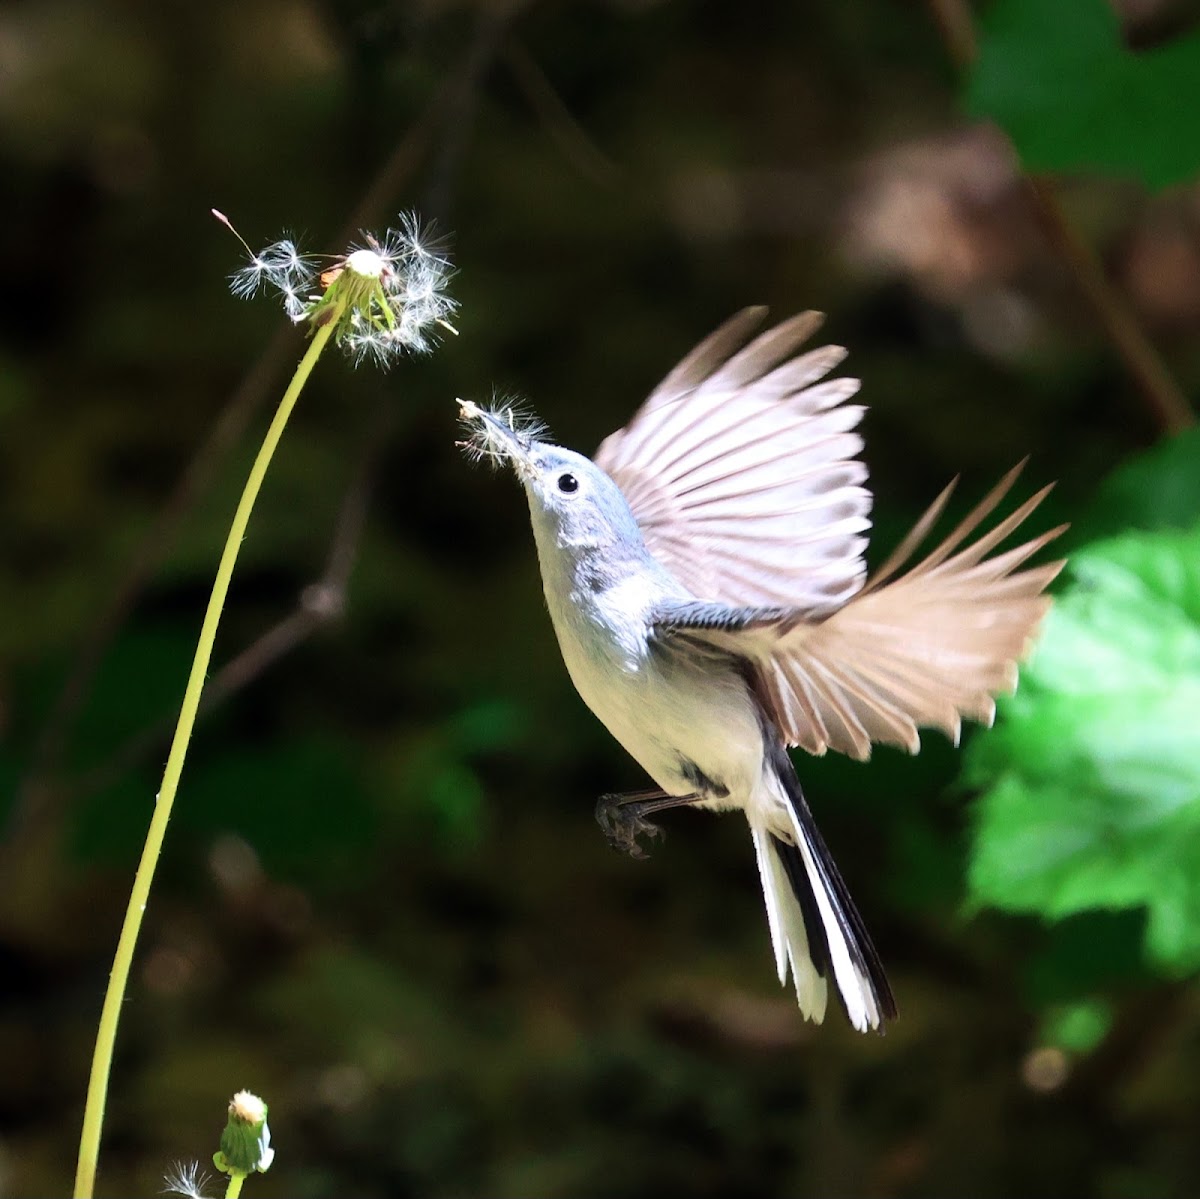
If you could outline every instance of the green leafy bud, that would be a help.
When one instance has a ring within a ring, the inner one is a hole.
[[[219,1171],[232,1175],[267,1171],[274,1157],[274,1151],[270,1146],[270,1134],[267,1122],[268,1107],[264,1101],[246,1090],[235,1094],[229,1105],[227,1123],[220,1140],[220,1149],[214,1156],[214,1164]]]

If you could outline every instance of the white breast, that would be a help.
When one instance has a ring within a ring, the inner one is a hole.
[[[726,801],[711,804],[717,807],[744,807],[762,774],[762,735],[743,680],[733,670],[715,671],[707,664],[672,655],[669,659],[648,642],[645,616],[655,599],[652,582],[634,579],[596,594],[546,587],[547,602],[568,672],[581,697],[612,734],[667,793],[684,795],[696,789],[686,773],[686,763],[693,763],[705,776],[729,791]]]

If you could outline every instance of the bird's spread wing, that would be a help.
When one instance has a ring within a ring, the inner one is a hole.
[[[810,311],[787,320],[746,344],[766,309],[752,308],[741,311],[691,352],[658,387],[626,427],[605,439],[594,460],[617,482],[630,505],[652,553],[697,597],[732,605],[785,605],[816,614],[835,610],[861,588],[865,575],[863,556],[871,497],[864,485],[867,470],[857,459],[863,442],[855,431],[864,409],[844,402],[859,390],[856,379],[821,380],[845,358],[845,350],[833,345],[797,355],[797,350],[821,324],[821,315]]]
[[[655,635],[669,639],[682,638],[748,659],[759,698],[788,741],[818,755],[830,748],[860,759],[868,758],[873,741],[895,744],[914,752],[919,748],[918,727],[939,727],[957,742],[962,716],[990,724],[994,716],[993,694],[1015,688],[1017,663],[1026,653],[1050,601],[1042,592],[1062,568],[1062,561],[1021,568],[1030,557],[1064,530],[1059,527],[998,554],[992,551],[1035,510],[1050,488],[1038,492],[983,536],[969,540],[1010,489],[1021,467],[1011,471],[939,546],[905,572],[896,576],[938,519],[954,484],[947,488],[887,562],[849,603],[824,619],[813,620],[805,610],[768,607],[732,609],[721,604],[667,603],[655,615]]]

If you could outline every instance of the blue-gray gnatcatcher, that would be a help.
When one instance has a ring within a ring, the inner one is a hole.
[[[919,749],[918,726],[939,727],[957,742],[962,716],[991,723],[994,693],[1014,688],[1017,668],[1050,601],[1042,594],[1063,563],[1018,568],[1062,530],[1055,529],[997,555],[991,552],[1041,503],[1046,487],[984,535],[968,540],[1008,492],[1020,468],[1009,473],[936,549],[900,573],[945,506],[952,483],[869,581],[863,561],[871,500],[856,427],[864,409],[845,403],[858,389],[857,379],[822,380],[846,355],[838,346],[796,353],[821,322],[819,313],[798,314],[746,344],[766,310],[747,308],[702,342],[661,383],[626,428],[605,439],[594,461],[541,440],[541,431],[503,407],[487,410],[460,400],[473,451],[512,465],[527,495],[549,612],[569,674],[584,701],[658,786],[632,796],[602,796],[596,813],[611,840],[637,853],[637,834],[656,832],[647,815],[675,805],[745,812],[754,844],[780,982],[790,969],[803,1016],[823,1020],[830,976],[855,1029],[877,1029],[897,1011],[880,959],[808,808],[786,747],[867,758],[873,741]]]

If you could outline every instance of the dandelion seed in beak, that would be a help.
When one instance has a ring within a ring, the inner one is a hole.
[[[458,444],[473,461],[487,460],[495,466],[507,461],[520,462],[536,442],[547,435],[546,426],[532,414],[522,411],[518,403],[512,400],[497,400],[487,409],[469,400],[458,399],[460,421],[468,431],[468,436]]]

